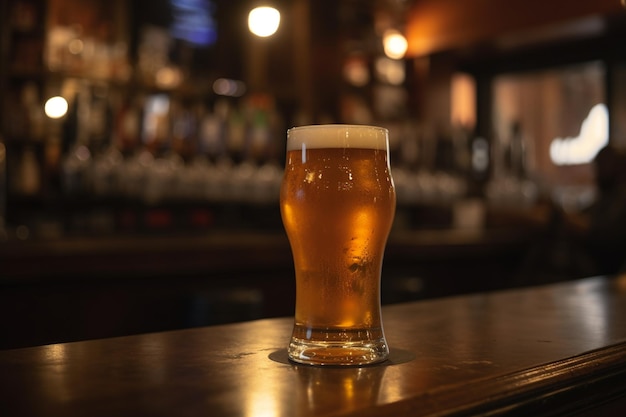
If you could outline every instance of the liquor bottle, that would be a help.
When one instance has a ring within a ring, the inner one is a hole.
[[[21,195],[28,196],[36,196],[39,192],[41,188],[41,170],[38,162],[36,153],[34,147],[28,146],[23,149],[20,161],[18,176],[19,175],[18,191]]]
[[[61,165],[61,180],[63,191],[66,195],[83,195],[87,190],[89,169],[91,164],[91,152],[87,146],[88,132],[86,120],[90,119],[88,107],[89,101],[89,97],[84,88],[80,90],[76,95],[70,106],[62,127],[61,149],[63,154]]]
[[[6,216],[7,196],[8,192],[7,185],[7,179],[6,148],[2,136],[0,136],[0,241],[5,240],[6,236]]]

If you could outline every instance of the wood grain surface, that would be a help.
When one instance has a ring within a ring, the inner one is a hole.
[[[3,416],[309,416],[568,415],[610,403],[621,407],[626,387],[626,276],[593,278],[546,286],[454,297],[386,306],[383,310],[384,325],[391,350],[390,360],[380,365],[354,368],[314,367],[291,364],[285,358],[292,322],[290,317],[176,331],[0,351],[0,406]]]

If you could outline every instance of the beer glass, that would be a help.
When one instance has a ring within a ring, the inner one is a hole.
[[[289,359],[299,363],[318,365],[361,365],[384,361],[389,353],[383,330],[380,307],[380,282],[384,250],[395,212],[396,196],[389,163],[388,130],[380,127],[355,125],[313,125],[288,129],[286,163],[280,196],[281,215],[290,244],[295,265],[296,293],[295,322],[288,350]]]

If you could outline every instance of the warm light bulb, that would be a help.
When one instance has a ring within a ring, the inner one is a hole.
[[[250,11],[248,18],[248,22],[249,30],[254,34],[260,37],[267,37],[273,35],[278,29],[280,22],[280,14],[277,9],[270,7],[258,7]]]
[[[44,106],[44,110],[46,115],[50,118],[54,119],[58,119],[62,117],[67,113],[68,109],[68,103],[66,99],[60,96],[56,96],[47,100]]]
[[[408,47],[408,43],[405,37],[400,33],[394,30],[391,30],[386,32],[383,38],[383,44],[385,55],[392,59],[399,59],[403,58],[406,52]]]

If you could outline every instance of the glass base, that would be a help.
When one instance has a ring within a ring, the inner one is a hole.
[[[296,326],[288,349],[289,359],[297,363],[313,365],[356,366],[378,363],[386,360],[389,354],[389,350],[381,329],[344,329],[340,330],[318,329],[306,329]],[[306,334],[307,338],[298,337],[300,334]]]

